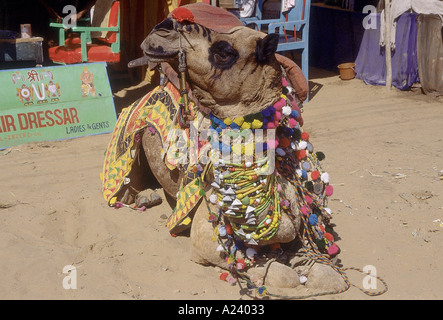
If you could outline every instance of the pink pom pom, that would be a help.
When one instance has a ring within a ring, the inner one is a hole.
[[[150,131],[151,134],[155,134],[156,132],[154,128],[150,126],[147,127],[148,131]],[[137,141],[137,135],[136,137],[136,142],[139,142],[140,140]],[[138,138],[139,139],[140,139],[139,135]]]
[[[228,275],[226,279],[227,282],[232,285],[236,284],[237,281],[236,278],[231,275]]]
[[[280,120],[282,115],[280,111],[276,111],[275,115],[274,116],[274,120],[280,121],[278,120]]]
[[[303,214],[304,215],[306,216],[309,212],[310,214],[310,208],[306,206],[302,206],[304,207],[300,207],[302,208],[300,209]]]
[[[286,199],[281,201],[281,205],[285,207],[289,207],[290,205],[290,204],[289,200]]]
[[[309,195],[305,195],[305,199],[306,201],[309,205],[312,204],[313,200]]]
[[[328,254],[332,256],[333,255],[337,254],[339,250],[339,248],[334,244],[332,244],[328,249]]]
[[[268,142],[268,148],[271,149],[276,149],[279,143],[278,140],[271,140],[269,141]]]
[[[275,129],[276,127],[274,123],[273,122],[269,122],[268,124],[267,122],[266,128],[269,129]]]
[[[243,270],[245,267],[245,265],[244,260],[240,260],[242,261],[238,261],[236,264],[237,269],[239,270]]]
[[[329,185],[325,187],[325,195],[327,196],[331,196],[333,193],[333,187],[330,185]]]
[[[284,106],[286,105],[286,100],[282,98],[276,103],[275,103],[274,107],[276,111],[280,111],[283,107]]]
[[[284,78],[282,78],[282,85],[283,87],[287,87],[288,85],[288,83],[286,79]]]
[[[297,121],[295,119],[291,118],[288,120],[289,127],[290,126],[292,128],[296,127],[297,125]]]

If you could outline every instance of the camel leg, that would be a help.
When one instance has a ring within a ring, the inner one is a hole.
[[[190,234],[191,242],[191,260],[202,265],[210,265],[217,266],[224,269],[228,269],[228,266],[223,257],[223,253],[216,250],[219,245],[218,241],[212,241],[212,237],[214,234],[214,229],[212,223],[208,222],[208,209],[205,203],[203,201],[196,210],[193,220]]]
[[[162,143],[158,134],[152,134],[149,130],[145,130],[142,139],[143,148],[151,170],[153,174],[157,180],[163,188],[166,194],[175,199],[180,186],[180,173],[177,168],[171,171],[167,168],[161,157],[162,152],[161,149]]]

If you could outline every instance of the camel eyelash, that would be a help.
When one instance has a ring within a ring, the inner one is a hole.
[[[214,68],[225,70],[230,68],[237,60],[239,57],[238,51],[233,48],[228,42],[224,41],[218,41],[213,44],[209,49],[209,60],[211,64]]]

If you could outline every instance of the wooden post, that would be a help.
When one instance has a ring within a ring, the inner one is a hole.
[[[392,74],[391,51],[391,32],[390,5],[390,0],[385,0],[385,39],[386,44],[385,45],[386,68],[386,86],[387,90],[391,90],[392,84]]]

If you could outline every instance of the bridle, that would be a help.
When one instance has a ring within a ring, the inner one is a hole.
[[[184,32],[186,32],[183,27],[177,29],[179,33],[179,44],[178,63],[179,61],[178,69],[180,76],[180,92],[181,100],[179,104],[180,108],[178,112],[178,122],[182,128],[189,128],[190,124],[189,124],[194,118],[193,114],[189,107],[189,102],[188,91],[186,87],[186,73],[187,69],[186,58],[186,54],[183,49],[182,42],[182,38],[184,38]]]

